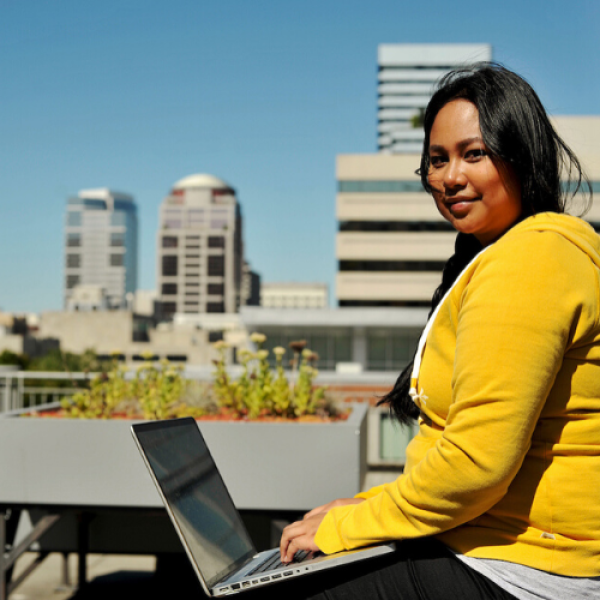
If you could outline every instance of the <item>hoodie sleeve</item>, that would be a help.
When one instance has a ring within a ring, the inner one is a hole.
[[[459,300],[456,328],[456,350],[452,380],[452,400],[443,433],[412,469],[395,481],[365,493],[366,502],[332,509],[326,516],[316,535],[315,542],[326,554],[389,540],[399,540],[437,534],[459,526],[483,514],[503,497],[521,465],[530,446],[533,431],[568,347],[596,327],[598,316],[598,300],[590,301],[590,295],[598,296],[596,270],[588,256],[559,234],[527,231],[509,236],[484,254]]]

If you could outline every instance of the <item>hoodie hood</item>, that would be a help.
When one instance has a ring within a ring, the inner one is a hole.
[[[572,243],[589,256],[596,266],[600,269],[600,237],[596,232],[591,225],[580,218],[569,215],[550,212],[545,212],[534,215],[522,221],[510,229],[503,237],[511,236],[519,232],[528,231],[551,231],[559,234]]]

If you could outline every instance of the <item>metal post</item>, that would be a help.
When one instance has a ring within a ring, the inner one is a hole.
[[[0,600],[7,600],[8,596],[8,574],[5,565],[6,561],[5,557],[6,547],[6,517],[3,511],[0,515]]]
[[[18,408],[20,409],[24,407],[24,375],[23,373],[19,373],[18,384]]]
[[[82,589],[87,583],[87,556],[89,548],[89,523],[91,519],[91,514],[84,512],[82,512],[77,515],[77,531],[78,541],[77,545],[78,563],[78,589]]]
[[[6,412],[11,409],[11,403],[10,405],[11,396],[12,380],[10,376],[6,376],[4,382],[3,407],[3,411]]]
[[[66,588],[70,588],[70,580],[69,565],[68,561],[69,555],[67,552],[63,552],[62,555],[63,559],[62,564],[62,585]]]
[[[20,516],[21,510],[13,511],[9,509],[5,512],[0,513],[0,600],[8,600],[8,596],[47,556],[48,552],[42,552],[19,576],[15,581],[11,581],[14,565],[18,558],[53,525],[60,517],[54,514],[49,514],[42,517],[31,531],[20,543],[15,546],[13,544]]]

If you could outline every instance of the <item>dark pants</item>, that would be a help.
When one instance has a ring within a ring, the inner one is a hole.
[[[292,600],[481,600],[515,600],[512,595],[504,591],[488,579],[466,566],[439,542],[433,538],[401,542],[396,553],[316,574],[298,578],[247,592],[239,595],[240,600],[267,600],[271,599]]]

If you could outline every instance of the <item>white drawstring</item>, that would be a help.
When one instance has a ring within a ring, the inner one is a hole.
[[[443,304],[455,286],[479,256],[492,246],[488,245],[475,256],[460,273],[438,304],[428,320],[419,340],[412,370],[410,384],[409,394],[413,401],[417,400],[420,396],[417,391],[419,373],[427,337],[432,327],[436,317]]]

